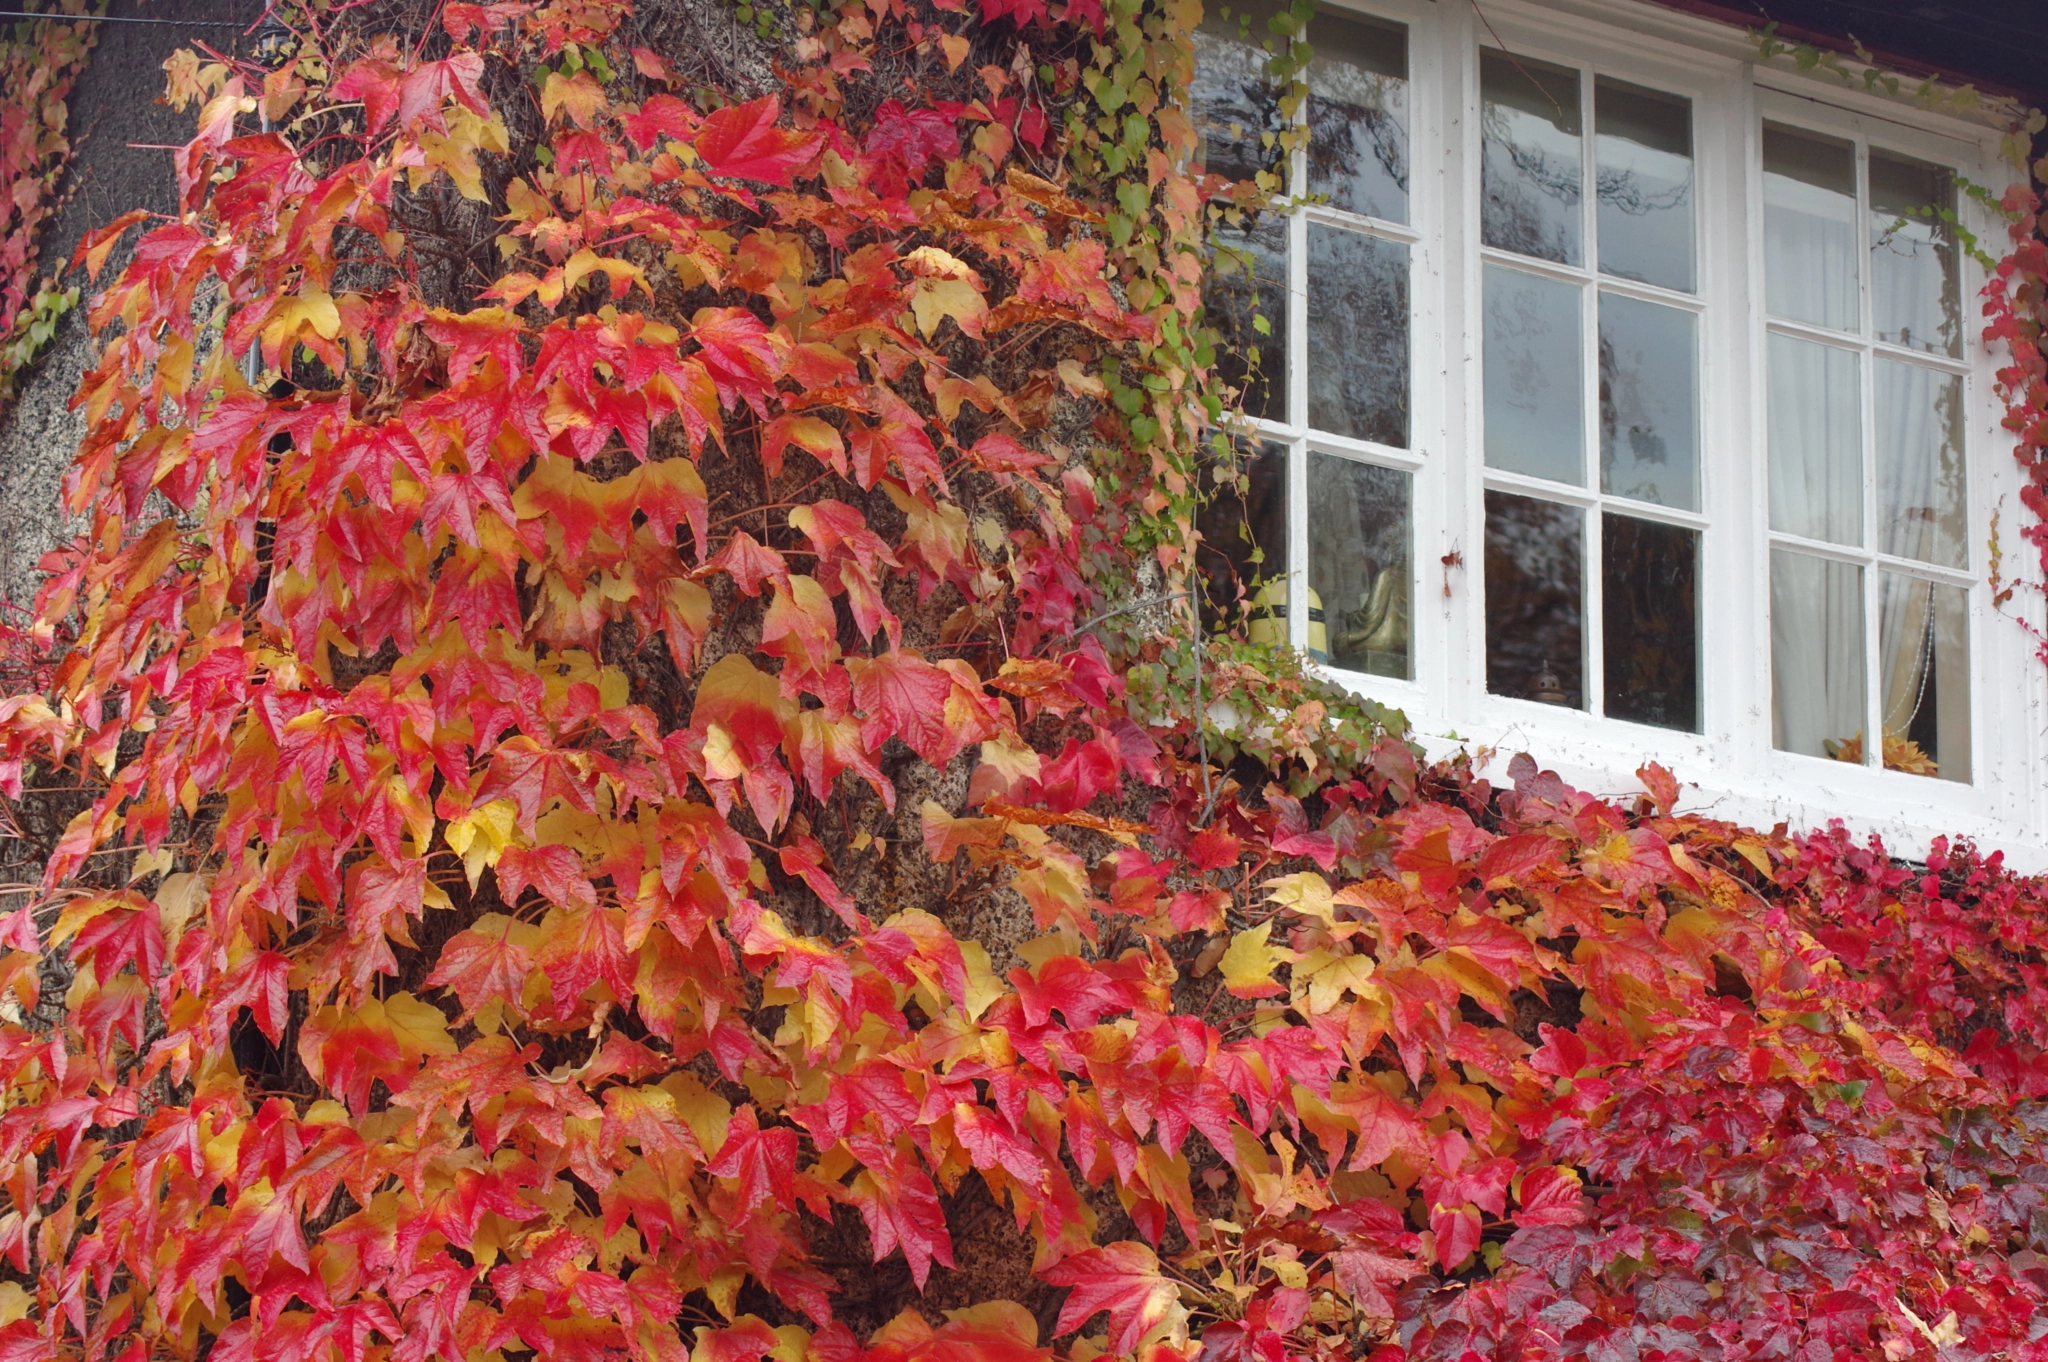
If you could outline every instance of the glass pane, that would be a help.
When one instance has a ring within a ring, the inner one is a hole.
[[[1773,744],[1780,749],[1814,756],[1861,762],[1865,709],[1865,648],[1862,567],[1775,548],[1771,557],[1771,621],[1773,684]]]
[[[1861,396],[1856,352],[1773,333],[1769,338],[1769,456],[1772,529],[1841,544],[1862,544]]]
[[[1558,262],[1578,264],[1582,256],[1582,131],[1577,73],[1539,62],[1486,49],[1481,55],[1482,97],[1482,238],[1486,245]]]
[[[1959,355],[1961,327],[1957,247],[1952,224],[1940,215],[1955,212],[1954,174],[1943,168],[1873,150],[1870,159],[1870,231],[1874,322],[1878,339],[1931,352]]]
[[[1287,417],[1287,223],[1271,217],[1239,227],[1217,226],[1215,264],[1205,277],[1205,303],[1221,334],[1222,349],[1217,357],[1217,367],[1224,380],[1244,390],[1244,410],[1250,416],[1281,420]]]
[[[1600,295],[1599,345],[1602,488],[1606,493],[1687,509],[1698,509],[1698,473],[1697,318],[1683,310],[1610,294]]]
[[[1345,14],[1320,9],[1311,23],[1312,58],[1309,69],[1309,192],[1327,195],[1336,208],[1398,222],[1408,221],[1408,130],[1407,35],[1403,26]]]
[[[1199,162],[1211,173],[1233,180],[1247,180],[1275,165],[1278,154],[1276,137],[1285,124],[1279,109],[1280,85],[1270,78],[1268,44],[1280,44],[1269,30],[1266,6],[1238,4],[1228,7],[1228,17],[1214,17],[1194,33],[1196,64],[1189,98],[1200,143]]]
[[[1772,315],[1846,331],[1860,328],[1856,251],[1856,180],[1854,148],[1850,143],[1766,124],[1763,131],[1767,308]]]
[[[1698,533],[1693,530],[1609,513],[1602,521],[1604,712],[1611,717],[1685,731],[1699,731]]]
[[[1409,443],[1409,283],[1407,245],[1316,223],[1308,227],[1309,276],[1308,303],[1309,424],[1319,429],[1403,448]]]
[[[1411,630],[1410,476],[1403,472],[1312,452],[1308,469],[1311,646],[1318,644],[1315,610],[1322,611],[1328,661],[1352,670],[1405,679],[1411,677]]]
[[[1961,378],[1899,361],[1877,358],[1874,385],[1878,488],[1879,547],[1883,553],[1959,568],[1967,565]]]
[[[1880,573],[1880,643],[1883,690],[1884,767],[1966,783],[1970,780],[1970,712],[1968,666],[1967,597],[1963,588],[1932,583],[1898,574]]]
[[[1486,323],[1483,358],[1484,370],[1485,460],[1490,466],[1577,485],[1584,484],[1581,291],[1578,286],[1490,265],[1483,280]]]
[[[1600,268],[1610,274],[1690,292],[1695,288],[1695,264],[1691,109],[1689,100],[1599,77],[1595,87],[1597,224]]]
[[[1486,520],[1485,560],[1487,685],[1491,693],[1584,709],[1583,596],[1584,512],[1577,508],[1496,491],[1485,492]]]
[[[1222,624],[1246,621],[1262,588],[1267,582],[1284,582],[1287,562],[1285,448],[1276,442],[1224,441],[1220,451],[1213,443],[1224,438],[1214,434],[1204,456],[1202,488],[1207,498],[1196,517],[1201,540],[1197,555],[1197,570],[1208,618]],[[1256,620],[1251,620],[1251,631],[1260,630]],[[1284,641],[1284,624],[1277,633]]]

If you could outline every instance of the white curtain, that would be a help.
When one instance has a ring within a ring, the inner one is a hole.
[[[1970,735],[1966,593],[1961,589],[1886,571],[1880,578],[1880,646],[1883,688],[1883,732],[1897,738],[1915,737],[1926,756],[1934,760],[1939,777],[1966,782],[1970,779]]]
[[[1864,612],[1862,569],[1857,566],[1789,550],[1773,549],[1771,569],[1771,601],[1774,747],[1815,756],[1830,757],[1829,742],[1841,743],[1860,734],[1864,727]]]
[[[1769,459],[1772,526],[1779,531],[1851,546],[1863,543],[1859,358],[1853,351],[1774,334],[1769,340]],[[1865,609],[1860,568],[1788,550],[1777,550],[1772,561],[1772,631],[1775,746],[1815,756],[1832,756],[1827,744],[1846,742],[1865,729]]]
[[[1860,248],[1856,219],[1852,151],[1767,129],[1764,186],[1767,307],[1771,315],[1845,331],[1855,331],[1859,325],[1858,257]],[[1844,183],[1831,184],[1841,169],[1848,171]],[[1781,160],[1781,169],[1772,169],[1773,160]],[[1841,168],[1832,163],[1837,157],[1844,158]]]

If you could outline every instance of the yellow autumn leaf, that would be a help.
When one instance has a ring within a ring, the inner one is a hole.
[[[603,272],[611,280],[613,296],[621,296],[628,284],[637,283],[651,297],[652,291],[640,266],[624,259],[600,256],[586,247],[575,252],[563,264],[560,271],[562,293],[566,293],[592,273]]]
[[[968,336],[979,337],[988,311],[987,304],[979,291],[966,279],[928,277],[917,280],[912,294],[911,307],[921,333],[929,339],[945,317],[952,317]]]
[[[279,303],[270,314],[261,331],[266,361],[275,364],[277,355],[297,340],[302,330],[309,327],[320,339],[333,340],[340,334],[341,318],[333,297],[324,291],[312,290],[292,295]]]
[[[1320,875],[1310,870],[1268,880],[1264,885],[1268,901],[1304,916],[1315,917],[1328,924],[1335,924],[1333,892],[1327,881]]]
[[[675,1072],[663,1077],[657,1086],[673,1100],[676,1112],[708,1158],[715,1158],[724,1144],[731,1116],[731,1106],[725,1099],[710,1090],[690,1073]]]
[[[383,1000],[384,1027],[404,1046],[414,1053],[426,1055],[454,1053],[458,1047],[454,1039],[448,1034],[446,1017],[440,1010],[407,992],[399,992]]]
[[[512,839],[518,806],[511,799],[499,797],[446,823],[442,837],[451,850],[462,859],[472,888],[477,885],[483,867],[495,865],[501,853]]]
[[[1317,967],[1304,978],[1305,959],[1294,971],[1295,990],[1298,996],[1306,983],[1307,1005],[1310,1014],[1319,1015],[1335,1009],[1345,991],[1365,999],[1378,991],[1378,986],[1370,983],[1378,964],[1370,955],[1358,954],[1337,956],[1329,952],[1315,952],[1326,958],[1317,962]]]
[[[978,285],[982,281],[975,270],[959,258],[940,248],[928,245],[919,247],[905,254],[904,261],[914,274],[921,276],[968,280]]]
[[[1077,397],[1090,398],[1102,398],[1107,396],[1109,390],[1101,379],[1085,371],[1077,360],[1065,359],[1058,364],[1057,372],[1062,384],[1068,392]]]
[[[1269,945],[1272,923],[1266,922],[1234,936],[1220,963],[1225,986],[1231,994],[1245,999],[1278,994],[1285,991],[1271,976],[1274,968],[1293,959],[1293,952],[1283,947]]]
[[[579,71],[570,77],[551,72],[542,90],[542,109],[544,121],[551,122],[558,111],[566,111],[577,126],[590,127],[598,113],[608,107],[608,102],[600,85],[589,71]]]
[[[736,748],[732,735],[725,727],[714,722],[707,725],[703,756],[707,772],[716,779],[736,780],[746,773],[747,764]]]

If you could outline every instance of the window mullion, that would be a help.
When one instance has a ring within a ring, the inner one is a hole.
[[[1286,447],[1288,565],[1286,633],[1290,644],[1298,650],[1307,650],[1311,609],[1307,501],[1307,453],[1301,434],[1308,420],[1308,308],[1307,215],[1298,209],[1288,219],[1288,282],[1289,296],[1287,348],[1289,352],[1287,414],[1292,435]],[[1304,97],[1292,118],[1295,129],[1303,134],[1301,142],[1288,153],[1288,195],[1299,200],[1307,188],[1306,130],[1308,123],[1308,101]]]
[[[1857,210],[1851,242],[1857,264],[1859,287],[1861,402],[1860,412],[1865,629],[1864,648],[1866,660],[1864,765],[1884,769],[1884,686],[1880,576],[1876,555],[1881,539],[1878,520],[1876,439],[1875,356],[1872,339],[1875,334],[1874,278],[1868,243],[1870,191],[1870,153],[1868,143],[1859,137],[1856,142]]]
[[[1599,344],[1600,267],[1597,228],[1598,162],[1594,97],[1595,77],[1591,68],[1579,66],[1579,86],[1581,143],[1581,234],[1587,283],[1581,288],[1582,402],[1582,462],[1584,485],[1593,497],[1584,528],[1582,582],[1584,709],[1589,715],[1600,716],[1606,712],[1603,548],[1602,517],[1604,510],[1600,463]]]

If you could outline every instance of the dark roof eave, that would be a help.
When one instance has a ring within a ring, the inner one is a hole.
[[[1953,86],[1969,85],[1985,95],[2009,97],[2029,107],[2048,105],[2048,90],[2025,90],[1991,78],[1912,57],[1865,43],[1863,47],[1874,64],[1916,79],[1934,77]],[[1760,30],[1769,20],[1760,11],[1720,0],[1642,0],[1647,3],[1749,30]],[[1833,33],[1781,21],[1776,32],[1781,39],[1853,56],[1857,42],[1846,34]]]

